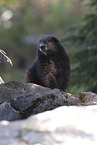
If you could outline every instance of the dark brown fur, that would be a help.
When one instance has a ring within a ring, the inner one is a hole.
[[[43,36],[41,40],[40,38],[38,50],[38,55],[36,59],[30,68],[28,69],[26,77],[26,83],[36,83],[36,84],[51,88],[57,88],[61,89],[65,91],[67,89],[70,78],[70,65],[69,58],[66,52],[63,47],[57,39],[53,36],[45,36],[44,38]]]

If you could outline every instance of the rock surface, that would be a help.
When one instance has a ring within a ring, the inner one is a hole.
[[[73,145],[71,144],[78,145],[85,145],[83,144],[90,145],[97,145],[97,107],[96,105],[93,105],[89,106],[66,106],[58,107],[58,108],[51,111],[45,111],[47,112],[37,114],[32,116],[27,119],[18,121],[14,121],[10,122],[6,121],[1,121],[0,124],[0,145]]]
[[[82,92],[78,94],[74,95],[67,93],[64,92],[58,89],[55,89],[51,90],[51,89],[40,86],[33,84],[23,84],[19,81],[12,81],[10,82],[4,83],[0,85],[0,141],[0,145],[65,145],[72,145],[70,144],[79,145],[85,144],[92,145],[96,145],[97,143],[97,130],[96,126],[97,122],[97,94],[90,92]]]
[[[29,83],[30,84],[23,84],[19,81],[9,81],[11,82],[4,83],[0,85],[0,120],[6,120],[11,121],[19,119],[23,119],[35,114],[49,110],[51,110],[60,106],[67,105],[65,106],[78,105],[87,105],[96,104],[97,102],[97,95],[91,92],[83,92],[76,95],[71,95],[73,94],[66,93],[58,89],[55,89],[51,90],[50,88],[46,88],[38,85]]]

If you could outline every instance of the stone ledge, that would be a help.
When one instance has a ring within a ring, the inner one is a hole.
[[[97,104],[97,96],[95,93],[89,92],[82,92],[78,94],[74,95],[61,91],[63,90],[56,89],[52,89],[43,87],[32,83],[26,84],[24,84],[19,81],[9,81],[11,82],[4,83],[0,85],[0,120],[8,120],[10,121],[19,119],[23,119],[29,117],[30,115],[34,115],[45,111],[54,109],[60,106],[69,106],[76,105],[74,106],[87,105],[92,105]]]

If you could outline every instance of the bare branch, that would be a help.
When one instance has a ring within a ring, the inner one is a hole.
[[[1,57],[1,59],[0,64],[4,59],[4,62],[9,62],[11,65],[12,67],[13,65],[11,60],[2,49],[0,49]]]

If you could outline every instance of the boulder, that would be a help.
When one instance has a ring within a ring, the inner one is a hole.
[[[1,121],[0,124],[0,145],[73,145],[71,144],[78,145],[85,145],[83,144],[90,145],[97,145],[97,127],[96,129],[97,123],[97,106],[95,105],[91,105],[89,106],[62,106],[52,110],[43,112],[36,115],[33,115],[24,120],[12,121],[11,122],[7,121]]]
[[[11,82],[4,83],[0,85],[0,120],[6,120],[11,121],[19,119],[24,119],[32,115],[34,115],[45,111],[54,109],[60,106],[85,105],[89,105],[96,104],[97,102],[97,96],[95,93],[89,92],[84,92],[74,95],[61,91],[63,90],[56,89],[52,89],[40,86],[32,83],[26,84],[24,84],[19,81],[9,81]]]
[[[32,83],[26,84],[24,84],[19,81],[9,81],[11,82],[4,83],[0,85],[0,145],[7,145],[11,144],[14,145],[29,145],[27,144],[34,145],[44,145],[42,144],[49,145],[72,145],[70,144],[79,145],[85,144],[92,145],[90,144],[95,145],[97,144],[97,131],[96,127],[97,121],[97,94],[90,92],[82,92],[78,94],[72,94],[61,91],[63,90],[46,88]]]

